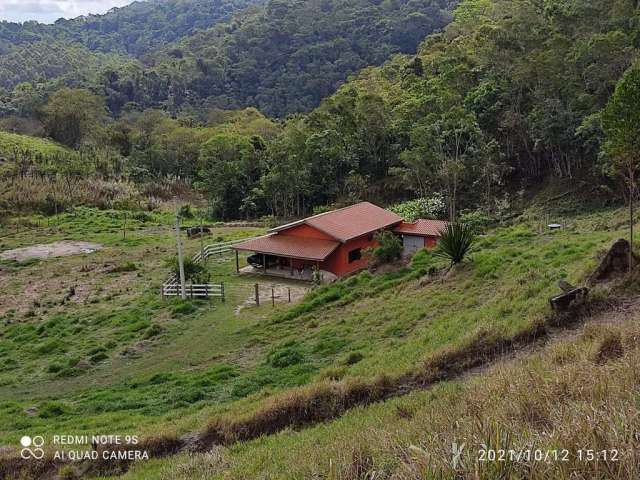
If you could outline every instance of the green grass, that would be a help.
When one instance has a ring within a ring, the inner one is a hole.
[[[238,308],[250,297],[254,280],[235,276],[235,261],[229,256],[210,260],[208,267],[214,281],[224,281],[229,295],[226,302],[161,300],[157,289],[166,275],[165,259],[174,252],[170,213],[133,221],[126,240],[121,239],[121,212],[81,209],[56,217],[41,235],[26,234],[3,241],[14,247],[45,240],[69,238],[103,242],[106,248],[92,255],[45,260],[0,274],[1,285],[23,290],[34,279],[52,276],[62,285],[84,278],[91,286],[86,303],[47,304],[49,292],[28,312],[18,307],[0,317],[0,356],[5,360],[0,377],[0,437],[5,444],[14,443],[24,431],[79,433],[135,432],[144,436],[201,430],[211,418],[222,415],[232,418],[258,410],[273,394],[325,379],[371,379],[380,374],[400,374],[414,369],[426,356],[462,345],[475,330],[494,329],[509,335],[526,329],[549,313],[548,297],[557,292],[559,278],[579,284],[597,263],[597,255],[622,234],[624,212],[606,211],[575,217],[566,230],[540,233],[534,220],[501,227],[479,239],[470,260],[442,277],[433,274],[446,264],[427,252],[420,253],[406,269],[384,274],[363,273],[313,291],[300,304]],[[107,262],[137,267],[107,274],[82,273],[82,265]],[[227,239],[255,234],[257,230],[219,228],[212,235]],[[186,240],[189,254],[199,249],[199,240]],[[37,406],[38,415],[28,416],[24,409]],[[72,366],[81,361],[87,367],[79,372]]]
[[[59,153],[69,152],[69,149],[53,141],[47,139],[16,134],[0,131],[0,155],[5,156],[9,156],[15,151],[28,151],[43,155],[47,155]]]

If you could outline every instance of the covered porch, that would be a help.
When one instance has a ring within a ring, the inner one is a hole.
[[[294,270],[284,267],[257,268],[251,265],[247,265],[238,269],[238,273],[241,275],[246,275],[269,276],[291,280],[309,282],[313,281],[313,271],[309,269],[299,270]],[[323,283],[329,283],[334,281],[337,279],[336,275],[330,272],[321,269],[319,270],[320,280]]]
[[[236,270],[238,274],[251,275],[272,276],[292,280],[305,281],[309,282],[314,280],[314,272],[318,272],[321,282],[331,282],[338,277],[331,272],[323,269],[324,260],[339,246],[339,242],[277,234],[270,234],[232,246],[236,254]],[[240,266],[239,252],[247,252],[252,253],[247,259],[248,266]]]

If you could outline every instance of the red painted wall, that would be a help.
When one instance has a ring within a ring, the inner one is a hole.
[[[364,254],[364,249],[377,246],[377,242],[373,239],[373,235],[369,235],[357,238],[340,245],[325,261],[321,263],[321,269],[332,272],[338,276],[341,276],[367,267],[368,262]],[[349,263],[348,258],[349,252],[360,247],[362,251],[362,259]]]
[[[428,237],[424,237],[424,244],[425,248],[430,249],[432,249],[436,247],[438,242],[438,237],[434,237],[430,236]]]

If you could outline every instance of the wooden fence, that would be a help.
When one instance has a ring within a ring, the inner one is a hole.
[[[189,284],[185,285],[185,293],[188,298],[201,298],[220,297],[224,303],[225,295],[225,291],[223,282],[217,284],[213,283],[205,284]],[[231,247],[236,244],[256,237],[252,237],[239,240],[217,243],[208,245],[192,257],[193,262],[198,263],[204,261],[211,256],[222,255],[231,251]],[[175,274],[171,274],[163,284],[161,291],[163,297],[181,296],[182,292],[181,286],[179,280]]]
[[[224,283],[218,284],[185,284],[185,295],[189,298],[202,298],[219,297],[224,302],[225,298],[224,289]],[[181,285],[177,283],[168,284],[164,283],[162,289],[162,297],[181,296],[182,292]]]

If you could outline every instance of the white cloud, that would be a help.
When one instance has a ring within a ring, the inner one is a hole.
[[[71,18],[83,15],[104,13],[114,7],[120,7],[130,3],[134,0],[16,0],[0,0],[0,20],[16,21],[18,22],[30,20],[36,20],[41,22],[50,23],[62,17],[67,18]]]

